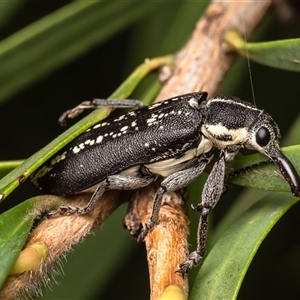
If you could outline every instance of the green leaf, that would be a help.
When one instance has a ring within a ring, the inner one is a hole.
[[[164,3],[160,2],[153,2],[149,3],[120,1],[74,1],[69,4],[22,29],[1,42],[0,49],[0,63],[1,67],[0,80],[0,101],[6,100],[17,92],[31,85],[66,64],[81,56],[103,42],[108,38],[127,27],[133,22],[158,9]]]
[[[7,174],[12,170],[19,166],[24,160],[15,160],[11,161],[0,161],[0,178],[4,177]]]
[[[198,299],[214,300],[223,299],[236,299],[240,287],[247,270],[255,254],[263,240],[271,229],[285,212],[296,203],[299,199],[295,198],[291,198],[290,194],[286,194],[282,193],[266,197],[254,205],[225,231],[223,235],[214,246],[205,259],[194,283],[190,298],[191,300]]]
[[[300,72],[300,38],[294,39],[289,39],[266,42],[252,43],[246,43],[244,40],[236,31],[231,30],[227,31],[224,37],[226,42],[230,44],[238,53],[252,60],[257,62],[271,67],[285,70],[292,71]]]
[[[29,234],[34,220],[42,211],[47,210],[58,204],[58,197],[41,196],[39,197],[35,197],[27,200],[15,207],[0,215],[0,288],[9,274],[11,269]]]

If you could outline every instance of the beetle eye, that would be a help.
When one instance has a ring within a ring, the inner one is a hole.
[[[269,130],[265,127],[261,127],[256,133],[256,141],[258,145],[262,147],[267,145],[269,142],[271,138],[271,136]]]

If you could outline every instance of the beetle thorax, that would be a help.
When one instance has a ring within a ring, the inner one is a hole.
[[[211,140],[215,147],[221,150],[228,149],[232,152],[237,151],[249,140],[249,129],[255,121],[262,111],[249,103],[234,97],[222,96],[223,95],[210,99],[203,108],[204,121],[201,130],[204,136]]]
[[[245,128],[228,129],[225,125],[218,123],[220,124],[204,124],[201,129],[202,133],[220,150],[226,149],[226,148],[234,146],[242,145],[248,140],[249,134],[248,130]]]

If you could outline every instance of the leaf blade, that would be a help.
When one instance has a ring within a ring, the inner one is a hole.
[[[250,43],[246,43],[244,40],[236,31],[231,30],[225,33],[225,40],[231,46],[240,54],[246,57],[261,64],[280,69],[291,71],[300,72],[300,38],[292,39],[279,40],[267,42]]]
[[[215,245],[205,259],[198,274],[191,292],[190,300],[199,299],[236,299],[239,290],[244,277],[251,262],[260,245],[270,230],[289,208],[293,206],[299,199],[293,198],[288,194],[282,193],[266,197],[254,205],[225,231],[223,235]]]

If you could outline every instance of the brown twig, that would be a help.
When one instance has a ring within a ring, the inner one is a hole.
[[[188,290],[187,279],[177,272],[179,264],[185,260],[188,254],[188,248],[187,237],[189,230],[188,228],[189,222],[187,215],[186,208],[181,192],[179,191],[175,193],[171,192],[165,193],[163,197],[163,206],[161,207],[159,221],[152,230],[148,234],[145,239],[147,254],[150,281],[151,299],[157,299],[168,285],[178,285],[184,292],[187,296]],[[136,192],[131,200],[130,209],[125,219],[125,224],[129,230],[137,223],[145,224],[151,215],[153,199],[158,187],[157,183]]]

